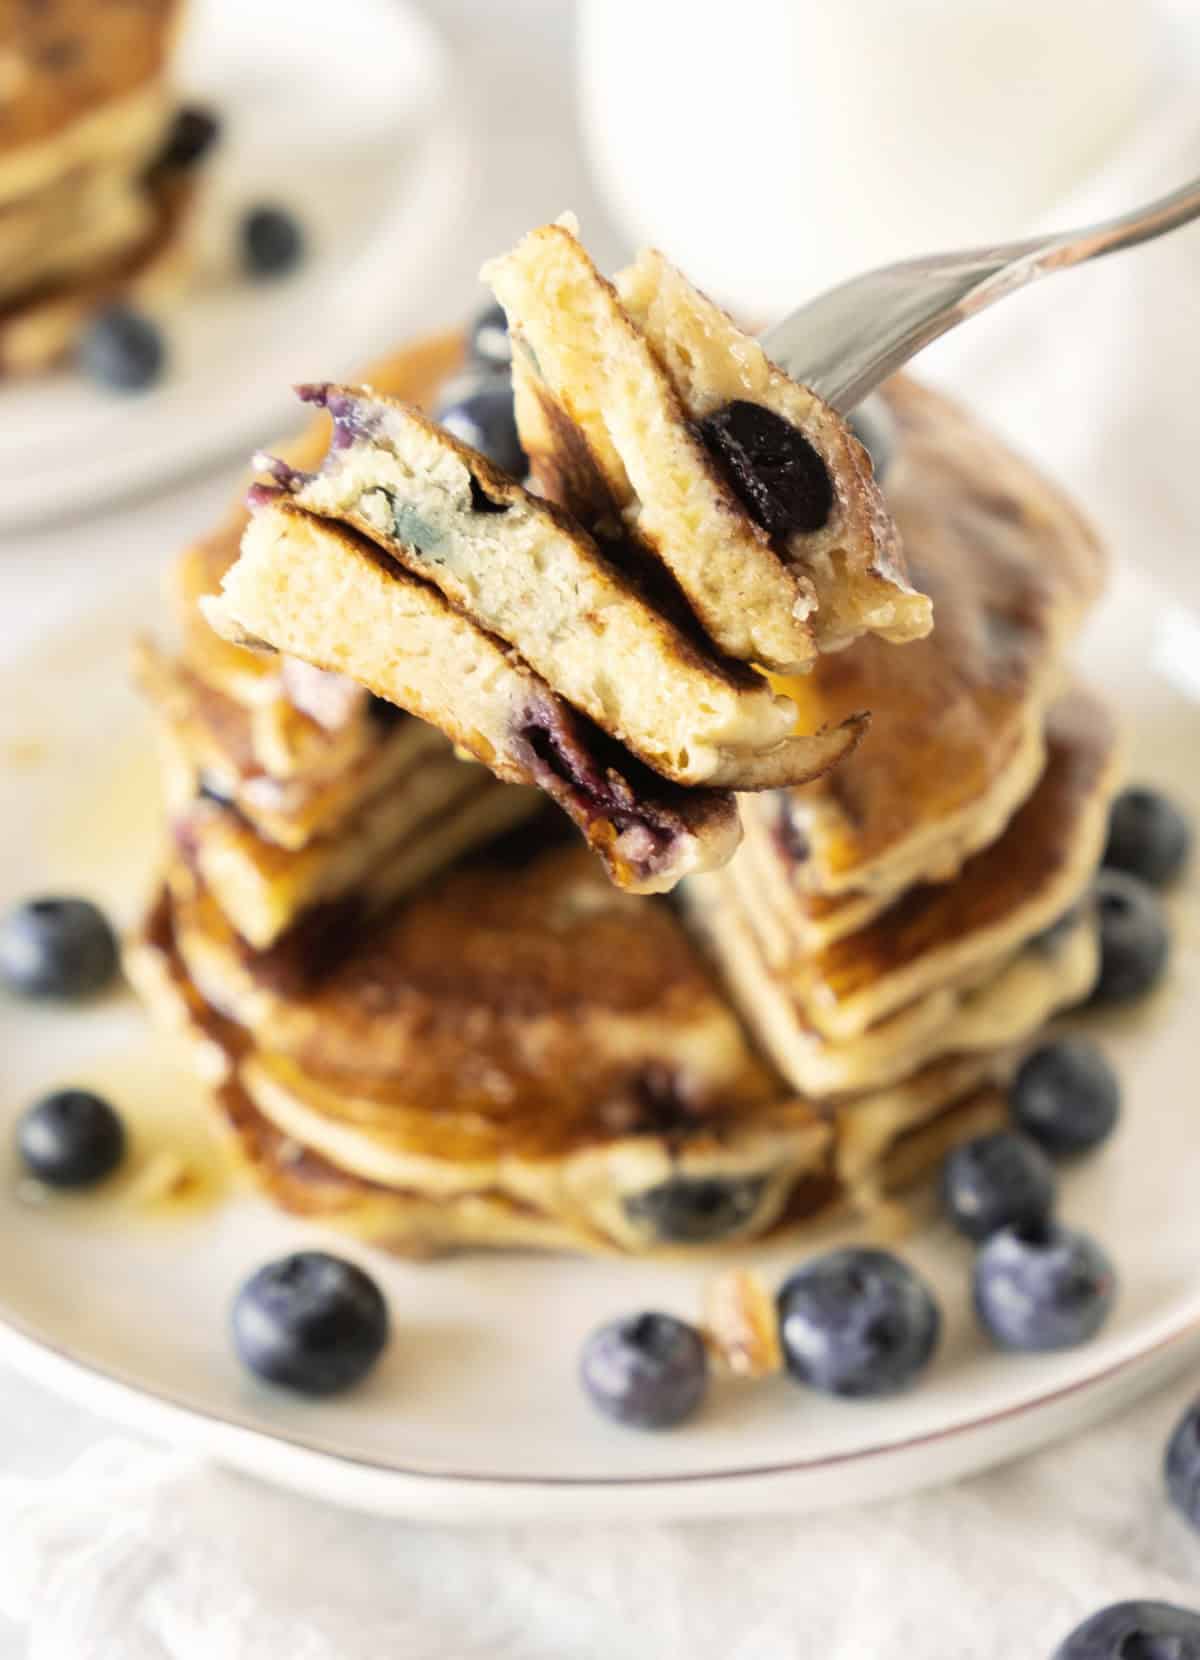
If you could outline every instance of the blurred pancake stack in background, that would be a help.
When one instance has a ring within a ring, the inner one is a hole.
[[[134,6],[121,0],[0,0],[0,374],[27,374],[45,369],[69,353],[90,316],[117,300],[153,304],[180,281],[186,268],[186,229],[196,191],[197,167],[217,133],[209,115],[180,106],[171,78],[171,59],[185,10],[180,0],[147,0]]]

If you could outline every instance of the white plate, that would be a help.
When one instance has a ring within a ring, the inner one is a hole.
[[[1063,1176],[1063,1212],[1107,1241],[1121,1270],[1122,1293],[1111,1325],[1093,1345],[1057,1357],[1000,1357],[976,1335],[967,1304],[967,1248],[934,1224],[904,1247],[936,1285],[947,1319],[946,1339],[928,1377],[909,1396],[876,1405],[829,1402],[780,1380],[754,1387],[721,1387],[698,1423],[666,1436],[637,1435],[597,1419],[574,1379],[579,1343],[598,1320],[640,1306],[695,1311],[705,1268],[476,1255],[416,1266],[353,1248],[383,1283],[394,1315],[395,1338],[380,1369],[360,1392],[317,1405],[268,1393],[242,1373],[226,1338],[227,1305],[241,1279],[268,1256],[319,1236],[243,1194],[170,1220],[132,1217],[115,1199],[28,1204],[5,1150],[0,1175],[0,1315],[4,1355],[97,1409],[293,1487],[377,1511],[456,1518],[702,1514],[774,1508],[794,1511],[890,1495],[976,1469],[1077,1428],[1149,1387],[1189,1356],[1200,1326],[1195,1193],[1200,1142],[1195,1111],[1195,1021],[1200,978],[1200,873],[1172,901],[1178,940],[1170,983],[1137,1014],[1091,1022],[1118,1063],[1127,1093],[1123,1124],[1109,1149]],[[0,674],[0,864],[4,900],[48,886],[94,892],[125,920],[150,879],[155,843],[148,737],[120,668],[135,609],[150,613],[152,592],[130,605],[110,592],[108,610]],[[50,1086],[79,1081],[112,1091],[144,1139],[166,1146],[199,1135],[199,1091],[174,1044],[152,1036],[132,999],[122,995],[76,1014],[0,1006],[6,1115]],[[1137,775],[1166,784],[1200,815],[1200,625],[1125,575],[1080,654],[1093,678],[1112,692],[1132,722]],[[774,1278],[813,1246],[795,1244],[742,1254]]]
[[[323,364],[326,372],[351,371],[380,340],[404,338],[431,305],[431,283],[463,209],[469,150],[447,52],[418,11],[393,0],[252,0],[196,0],[179,68],[187,92],[219,109],[226,127],[211,170],[198,226],[202,259],[197,285],[167,316],[170,369],[161,386],[135,398],[107,392],[66,370],[41,380],[0,384],[0,529],[66,515],[243,450],[296,420],[288,388]],[[311,252],[286,279],[253,284],[233,268],[234,229],[241,210],[261,200],[291,207],[304,222]]]

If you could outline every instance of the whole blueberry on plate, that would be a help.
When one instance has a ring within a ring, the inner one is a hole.
[[[96,315],[84,331],[78,349],[79,366],[89,379],[106,388],[121,391],[138,391],[148,389],[161,378],[166,362],[166,350],[163,336],[156,324],[143,314],[127,306],[115,305]]]
[[[23,1164],[31,1175],[50,1186],[62,1188],[86,1187],[101,1181],[121,1163],[127,1141],[122,1121],[112,1106],[100,1096],[82,1089],[64,1089],[45,1096],[23,1112],[16,1125],[16,1148]]]
[[[1113,1131],[1120,1112],[1120,1087],[1118,1078],[1098,1045],[1083,1036],[1064,1036],[1039,1045],[1024,1058],[1009,1086],[1009,1105],[1018,1127],[1052,1156],[1068,1156],[1086,1152],[1103,1142]]]
[[[484,369],[507,373],[511,369],[512,351],[506,314],[498,302],[488,306],[475,316],[468,332],[467,351],[469,360]]]
[[[983,1326],[999,1347],[1025,1351],[1052,1351],[1076,1346],[1091,1339],[1106,1321],[1115,1300],[1116,1276],[1110,1258],[1090,1236],[1050,1221],[1004,1229],[992,1235],[978,1252],[974,1268],[973,1288],[975,1308]]]
[[[1098,978],[1090,999],[1094,1004],[1113,1005],[1133,1001],[1148,992],[1161,977],[1169,954],[1169,931],[1155,893],[1140,880],[1119,871],[1101,870],[1095,885],[1095,901],[1099,930],[1101,961]]]
[[[876,1248],[848,1247],[831,1252],[804,1265],[783,1284],[777,1298],[781,1342],[788,1371],[798,1381],[839,1397],[865,1397],[889,1394],[907,1387],[930,1361],[940,1334],[941,1314],[925,1282],[908,1265],[890,1253]]]
[[[1124,871],[1156,887],[1166,885],[1178,875],[1186,863],[1191,849],[1192,833],[1188,818],[1164,793],[1145,787],[1131,787],[1117,796],[1110,813],[1108,837],[1103,859],[1105,866]]]
[[[514,477],[524,478],[528,465],[517,432],[511,383],[506,375],[483,373],[460,380],[450,387],[434,411],[434,416],[452,435],[480,452]]]
[[[252,277],[275,277],[287,273],[299,264],[305,253],[305,238],[302,226],[293,214],[281,207],[265,204],[247,210],[240,223],[240,243],[243,265]]]
[[[388,1307],[375,1281],[358,1266],[329,1253],[313,1250],[298,1252],[262,1266],[241,1288],[232,1307],[232,1326],[236,1350],[248,1368],[263,1379],[307,1395],[327,1395],[344,1390],[365,1376],[383,1351],[389,1335]]]
[[[1165,1460],[1165,1477],[1170,1499],[1195,1529],[1200,1530],[1200,1400],[1196,1400],[1188,1409],[1177,1424],[1167,1445]]]
[[[624,1317],[601,1326],[589,1336],[581,1356],[580,1375],[586,1393],[601,1412],[619,1423],[645,1429],[671,1428],[692,1416],[702,1403],[708,1387],[708,1362],[704,1342],[694,1327],[668,1314],[650,1311]]]
[[[1148,1601],[1129,1601],[1109,1606],[1092,1615],[1070,1633],[1054,1652],[1052,1660],[1200,1660],[1200,1614],[1173,1604]]]
[[[1053,1211],[1056,1193],[1054,1170],[1044,1152],[1030,1139],[1007,1129],[977,1137],[952,1149],[944,1161],[941,1178],[941,1197],[945,1213],[957,1230],[973,1241],[982,1241],[1002,1227],[1044,1221]]]
[[[0,920],[0,980],[9,990],[33,998],[77,999],[93,993],[108,985],[117,974],[119,952],[116,937],[104,914],[92,902],[76,897],[48,896],[19,903]]]

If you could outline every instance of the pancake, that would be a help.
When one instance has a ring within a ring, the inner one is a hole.
[[[454,609],[439,590],[401,567],[348,527],[306,513],[287,502],[266,501],[252,514],[237,563],[225,574],[220,599],[204,602],[205,615],[217,630],[244,643],[255,642],[353,678],[371,691],[437,727],[505,782],[538,786],[573,820],[618,885],[643,893],[667,891],[685,875],[722,865],[737,845],[739,829],[735,800],[728,792],[685,788],[665,781],[573,709],[511,651]]]
[[[754,338],[744,333],[656,250],[646,250],[613,280],[622,306],[665,367],[690,422],[702,424],[736,403],[765,411],[805,437],[833,487],[825,523],[787,536],[782,547],[788,562],[803,571],[816,596],[811,622],[819,651],[839,650],[867,632],[897,644],[928,635],[931,624],[931,602],[908,583],[902,547],[884,503],[873,484],[870,461],[843,420],[823,400],[773,365]]]
[[[519,428],[537,488],[576,513],[588,495],[592,523],[608,506],[643,553],[665,566],[709,638],[729,657],[771,668],[801,670],[818,650],[813,626],[819,598],[804,558],[815,535],[825,569],[875,569],[884,587],[886,570],[899,570],[897,549],[862,450],[838,416],[803,388],[795,387],[787,418],[741,397],[693,413],[669,366],[582,249],[569,217],[528,234],[512,252],[487,264],[483,272],[508,315]],[[580,490],[581,451],[596,476],[593,486]],[[895,610],[884,605],[876,610],[877,625],[892,628]],[[928,629],[928,611],[912,628]]]
[[[65,0],[2,0],[0,7],[0,203],[40,189],[78,163],[113,153],[128,154],[155,141],[164,126],[161,88],[184,9],[181,0]]]
[[[163,176],[147,189],[147,199],[151,208],[150,226],[142,238],[84,274],[47,282],[0,303],[0,375],[17,377],[44,371],[69,355],[91,316],[117,301],[153,311],[175,298],[193,269],[189,234],[195,202],[195,181],[186,175]]]
[[[1102,586],[1105,558],[1090,527],[1062,495],[949,399],[900,377],[885,393],[897,427],[897,443],[886,474],[886,496],[903,541],[913,579],[933,599],[936,625],[930,637],[895,651],[872,637],[816,663],[810,675],[783,683],[798,704],[803,729],[836,722],[854,709],[871,709],[873,726],[835,774],[786,795],[747,800],[745,813],[777,840],[792,886],[824,897],[866,892],[891,898],[916,881],[947,879],[971,853],[994,839],[1037,780],[1042,760],[1040,731],[1046,707],[1058,690],[1061,654]]]
[[[530,868],[504,874],[482,865],[455,872],[307,990],[286,991],[260,977],[258,1007],[237,1006],[255,1017],[254,1029],[233,1037],[193,986],[197,913],[174,901],[159,907],[131,951],[135,981],[155,1005],[177,984],[172,1018],[203,1026],[205,1044],[225,1049],[226,1070],[281,1133],[359,1178],[442,1202],[494,1195],[557,1219],[583,1243],[618,1249],[736,1237],[771,1225],[802,1173],[822,1168],[829,1130],[822,1116],[807,1104],[783,1100],[773,1077],[753,1056],[669,909],[632,901],[611,888],[582,849],[552,851]]]
[[[204,798],[194,798],[173,814],[171,828],[181,856],[206,887],[239,937],[257,950],[266,950],[316,909],[335,905],[353,896],[355,920],[365,919],[422,883],[469,850],[533,816],[543,800],[536,792],[496,783],[484,770],[457,759],[447,747],[443,754],[417,762],[408,775],[397,778],[331,834],[293,852],[261,839],[235,808]]]
[[[326,838],[423,759],[451,754],[450,745],[437,730],[361,693],[340,726],[324,727],[310,720],[289,701],[279,699],[292,718],[275,720],[270,742],[263,737],[260,706],[249,708],[212,689],[178,661],[173,661],[148,641],[139,641],[134,652],[134,677],[153,708],[172,753],[172,771],[182,778],[181,790],[171,797],[172,811],[185,811],[199,794],[231,804],[261,838],[295,851],[320,837]],[[262,770],[263,753],[274,754],[284,733],[292,737],[284,774]],[[340,677],[327,677],[358,694],[362,691]]]
[[[183,641],[183,657],[189,670],[209,687],[244,705],[264,711],[274,711],[280,703],[290,706],[289,683],[293,667],[286,658],[251,651],[223,639],[206,623],[200,601],[218,593],[223,576],[238,557],[239,545],[249,518],[242,491],[236,504],[215,529],[186,548],[177,563],[174,578],[174,606]],[[362,379],[381,392],[392,394],[418,407],[431,407],[441,386],[461,364],[463,351],[462,331],[453,330],[424,337],[370,364]],[[327,414],[318,412],[299,435],[274,443],[273,451],[298,467],[315,467],[327,448],[331,427]]]
[[[847,1137],[845,1158],[830,1141],[830,1115],[786,1097],[750,1054],[666,910],[651,904],[630,910],[579,853],[557,856],[517,888],[513,916],[506,916],[499,884],[486,880],[487,919],[474,934],[468,919],[477,872],[450,878],[449,924],[459,951],[449,960],[440,954],[438,899],[418,901],[421,918],[375,960],[373,1025],[394,1038],[397,1017],[407,1032],[412,1056],[388,1077],[329,1069],[364,1033],[362,999],[347,988],[364,971],[347,964],[339,987],[309,994],[327,1041],[347,1014],[354,1030],[318,1056],[325,1068],[269,1048],[204,1002],[175,947],[173,906],[164,895],[126,951],[129,975],[157,1017],[189,1036],[220,1113],[255,1181],[281,1207],[409,1253],[474,1245],[638,1252],[704,1248],[814,1224],[848,1206],[875,1216],[886,1192],[915,1176],[921,1127],[937,1128],[926,1157],[940,1157],[953,1141],[954,1107],[977,1093],[996,1068],[991,1058],[961,1058],[933,1066],[896,1086],[839,1105],[831,1124]],[[592,947],[625,934],[621,948],[605,959],[622,970],[598,985]],[[294,999],[292,1017],[281,1020],[277,1000],[269,1030],[294,1034],[312,1022]],[[582,922],[582,951],[571,949],[575,910],[584,891],[599,909]]]
[[[722,970],[728,991],[760,1046],[790,1086],[818,1099],[889,1086],[943,1055],[991,1052],[1025,1040],[1056,1012],[1083,1001],[1095,982],[1099,959],[1094,919],[1084,911],[1045,938],[1038,936],[964,982],[937,986],[852,1037],[837,1042],[820,1033],[791,994],[787,979],[769,970],[735,895],[726,892],[708,900],[693,918]]]
[[[146,238],[154,221],[153,201],[144,187],[140,171],[128,172],[91,163],[72,169],[64,179],[24,199],[0,204],[0,304],[36,290],[39,286],[85,276]]]
[[[680,601],[661,603],[653,566],[628,547],[619,560],[567,515],[535,496],[458,439],[396,400],[341,385],[302,388],[303,398],[329,411],[335,424],[328,451],[316,472],[262,455],[257,463],[299,507],[358,531],[415,576],[434,585],[450,604],[484,631],[505,641],[555,692],[660,774],[682,784],[758,790],[817,776],[849,751],[864,726],[861,716],[847,719],[837,732],[808,739],[793,735],[794,708],[748,666],[717,655]]]
[[[1037,787],[996,842],[972,856],[952,883],[918,885],[867,926],[817,951],[796,950],[782,962],[768,963],[757,935],[757,906],[743,907],[733,885],[711,879],[687,885],[683,897],[702,928],[710,925],[714,948],[732,983],[742,974],[777,978],[781,995],[794,1011],[797,1033],[812,1032],[834,1043],[849,1045],[880,1023],[938,990],[975,986],[1018,948],[1075,906],[1091,879],[1102,852],[1109,804],[1120,779],[1116,729],[1103,703],[1078,689],[1059,699],[1047,724],[1047,765]],[[746,931],[721,926],[722,906],[744,919]],[[753,1028],[757,1013],[749,993],[742,1012]]]

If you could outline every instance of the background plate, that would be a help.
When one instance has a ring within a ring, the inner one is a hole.
[[[972,1470],[1077,1428],[1150,1386],[1188,1358],[1200,1326],[1196,1244],[1195,1020],[1200,982],[1200,879],[1195,872],[1171,902],[1177,937],[1173,970],[1165,989],[1134,1015],[1090,1020],[1124,1076],[1127,1106],[1117,1137],[1100,1156],[1064,1174],[1062,1212],[1106,1241],[1120,1269],[1123,1290],[1111,1325],[1090,1347],[1053,1357],[998,1356],[977,1337],[967,1302],[967,1247],[932,1223],[904,1248],[936,1285],[947,1319],[946,1338],[928,1378],[911,1395],[881,1404],[833,1403],[779,1380],[755,1387],[721,1387],[698,1423],[670,1436],[642,1436],[607,1425],[589,1410],[574,1379],[580,1341],[598,1320],[638,1306],[695,1312],[706,1266],[473,1256],[414,1266],[348,1246],[384,1283],[396,1333],[386,1360],[361,1391],[318,1405],[270,1395],[242,1373],[225,1337],[228,1303],[241,1279],[267,1256],[317,1236],[240,1192],[177,1214],[137,1216],[120,1197],[29,1203],[4,1142],[0,1165],[0,1351],[93,1407],[273,1479],[342,1502],[396,1513],[478,1519],[495,1516],[705,1514],[767,1508],[799,1510],[890,1495]],[[143,578],[125,594],[110,588],[76,632],[0,662],[0,864],[4,901],[47,886],[93,893],[127,921],[152,878],[157,830],[148,733],[121,670],[126,637],[156,599]],[[152,1033],[131,997],[121,994],[76,1014],[0,1005],[7,1119],[40,1090],[70,1082],[94,1084],[122,1103],[142,1144],[204,1143],[199,1091],[178,1048]],[[1162,783],[1200,812],[1200,624],[1126,572],[1083,645],[1080,661],[1129,717],[1137,777]],[[738,1254],[775,1277],[816,1246],[810,1241]]]
[[[198,225],[202,266],[195,287],[166,318],[171,367],[161,386],[137,398],[104,392],[67,370],[41,380],[0,384],[0,530],[76,512],[233,454],[296,421],[289,386],[314,374],[347,372],[363,362],[380,339],[402,339],[429,304],[431,276],[453,236],[464,203],[469,151],[446,49],[418,11],[393,0],[253,0],[253,4],[196,0],[179,68],[186,93],[217,108],[226,127],[210,173]],[[232,267],[236,221],[244,207],[264,200],[289,206],[304,221],[310,257],[287,279],[252,284]]]

